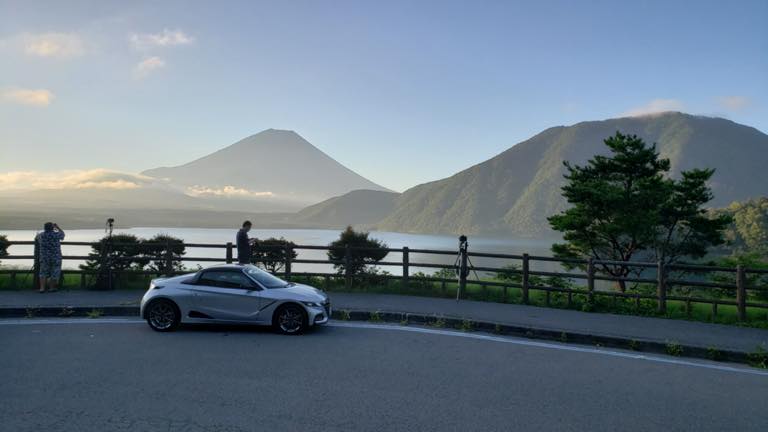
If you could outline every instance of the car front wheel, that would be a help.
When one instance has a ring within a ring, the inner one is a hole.
[[[164,332],[171,331],[177,328],[180,322],[180,313],[175,304],[168,300],[156,300],[150,304],[147,310],[146,318],[149,325],[154,331]]]
[[[288,304],[278,309],[273,320],[273,325],[275,329],[281,333],[292,335],[299,334],[306,330],[308,323],[308,319],[305,311],[300,306],[293,304]]]

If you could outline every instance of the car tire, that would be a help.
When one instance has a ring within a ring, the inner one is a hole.
[[[290,303],[277,308],[273,317],[273,328],[279,333],[287,335],[297,335],[302,333],[308,328],[308,319],[306,311],[300,306],[294,303]]]
[[[160,299],[151,302],[147,307],[146,314],[146,319],[150,327],[154,330],[160,332],[167,332],[175,330],[179,326],[181,318],[180,311],[176,304],[169,300],[164,299]]]

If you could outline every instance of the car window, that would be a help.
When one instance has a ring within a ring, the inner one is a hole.
[[[210,286],[225,288],[240,288],[246,286],[252,286],[253,284],[241,271],[224,271],[208,270],[203,273],[198,281],[199,284]]]
[[[265,287],[269,289],[276,288],[284,288],[290,285],[289,283],[279,278],[252,265],[245,266],[245,271],[248,275],[255,280],[260,284]]]

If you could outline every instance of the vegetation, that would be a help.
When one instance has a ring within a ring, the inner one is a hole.
[[[369,238],[369,233],[365,232],[357,232],[349,225],[345,230],[341,232],[339,239],[330,244],[330,249],[327,254],[329,259],[337,262],[333,265],[339,274],[350,274],[355,275],[364,273],[369,265],[375,265],[375,263],[382,260],[388,253],[386,244],[377,239]]]
[[[0,235],[0,258],[2,258],[8,255],[8,251],[7,251],[10,245],[9,241],[5,235]]]
[[[149,261],[143,251],[142,241],[137,236],[130,234],[114,234],[111,239],[106,236],[91,246],[93,250],[89,253],[87,262],[79,267],[84,270],[100,271],[103,266],[111,266],[112,270],[119,272],[129,270],[141,270]]]
[[[745,254],[768,261],[768,196],[756,199],[740,202],[735,202],[726,208],[713,212],[717,214],[724,214],[731,217],[732,223],[725,231],[726,244],[720,251],[733,255],[741,255]]]
[[[590,258],[623,262],[651,260],[671,264],[684,257],[700,258],[706,255],[709,246],[723,244],[723,231],[730,222],[730,216],[724,215],[708,216],[703,206],[713,198],[707,183],[715,171],[708,169],[695,169],[682,172],[680,181],[668,177],[671,161],[659,158],[655,144],[649,147],[641,138],[617,133],[603,141],[611,152],[610,156],[597,155],[584,166],[577,166],[565,161],[567,183],[561,189],[571,208],[548,218],[552,228],[563,233],[565,243],[554,244],[551,249],[556,256],[570,258]],[[614,265],[601,263],[596,267],[600,272],[615,277],[623,278],[639,273],[641,269],[623,264]],[[618,281],[619,289],[626,292],[626,282]]]
[[[147,259],[149,269],[161,273],[165,273],[169,271],[180,271],[184,269],[183,263],[181,259],[186,252],[186,248],[183,240],[166,234],[159,234],[147,240],[140,240],[140,246],[141,248],[140,255]],[[168,269],[167,250],[170,248],[171,254],[171,267]],[[139,264],[145,262],[143,261],[136,263]]]
[[[294,259],[298,256],[295,250],[296,244],[285,239],[283,237],[277,238],[272,237],[267,239],[261,240],[256,239],[255,245],[252,249],[251,263],[261,266],[266,270],[273,273],[279,272],[283,270],[287,258]]]
[[[764,369],[768,369],[768,351],[762,346],[758,346],[752,353],[748,354],[748,362],[751,366]]]
[[[665,346],[665,352],[669,355],[678,357],[682,355],[683,353],[683,349],[681,345],[676,341],[668,341]]]
[[[147,269],[159,273],[165,273],[171,271],[181,271],[185,268],[181,260],[186,251],[186,247],[183,240],[166,234],[159,234],[149,239],[142,239],[130,234],[116,234],[109,238],[105,236],[92,246],[92,250],[89,254],[87,262],[79,267],[84,270],[100,271],[103,265],[111,265],[113,271],[117,272],[136,271]],[[170,246],[171,254],[171,269],[168,268],[167,253],[167,246]]]

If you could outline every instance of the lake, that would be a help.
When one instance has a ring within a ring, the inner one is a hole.
[[[168,234],[182,239],[188,243],[213,243],[224,244],[228,242],[235,242],[236,229],[139,227],[141,228],[114,229],[115,234],[121,233],[132,234],[142,238],[149,238],[157,234]],[[549,249],[551,242],[531,239],[508,239],[481,237],[469,237],[469,251],[494,253],[543,255],[551,256]],[[411,234],[379,231],[372,231],[370,237],[381,240],[391,248],[431,249],[438,250],[458,251],[458,240],[455,236]],[[306,229],[252,229],[248,236],[262,239],[273,237],[282,237],[299,245],[327,245],[338,238],[340,232],[336,230]],[[102,229],[80,229],[78,230],[66,230],[66,241],[90,242],[99,240],[106,234]],[[410,263],[430,263],[451,264],[455,263],[455,256],[410,253]],[[0,234],[5,235],[12,241],[29,241],[34,239],[37,231],[29,230],[0,230]],[[224,249],[193,248],[187,250],[187,256],[198,257],[220,257],[224,260],[225,253]],[[513,263],[519,264],[519,261],[474,257],[472,261],[475,266],[500,266]],[[327,272],[331,266],[318,264],[295,264],[292,269],[297,272]],[[326,251],[310,250],[297,250],[300,259],[326,259]],[[63,246],[63,255],[86,255],[91,250],[88,246]],[[34,247],[17,245],[10,248],[9,253],[15,255],[31,255]],[[32,261],[6,260],[2,264],[23,267],[31,267]],[[402,253],[392,252],[384,260],[389,261],[402,261]],[[77,268],[81,261],[64,260],[63,268]],[[397,275],[401,274],[401,267],[387,266],[386,270]],[[205,266],[213,263],[184,262],[187,266],[194,267],[198,264]],[[413,268],[411,273],[421,270],[430,274],[435,269],[421,268]],[[541,263],[535,267],[544,270],[552,268],[548,263]]]

